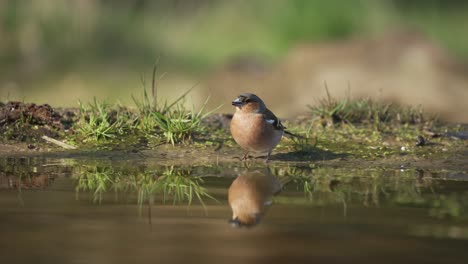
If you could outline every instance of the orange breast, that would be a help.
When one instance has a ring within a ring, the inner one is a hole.
[[[244,149],[248,151],[259,152],[268,152],[275,148],[281,139],[283,131],[274,129],[273,126],[264,121],[263,115],[256,113],[239,113],[234,114],[230,127],[232,135],[237,144],[238,144]]]

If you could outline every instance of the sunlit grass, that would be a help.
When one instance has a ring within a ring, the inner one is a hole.
[[[142,99],[137,99],[136,97],[132,96],[133,101],[136,106],[138,111],[138,115],[137,122],[135,125],[136,128],[140,130],[147,135],[155,132],[156,127],[157,123],[153,115],[156,107],[149,97],[146,89],[144,87],[143,91],[143,95]]]
[[[184,102],[186,97],[195,86],[189,89],[172,102],[165,101],[161,104],[157,99],[157,83],[156,76],[157,64],[154,65],[153,72],[152,87],[150,96],[146,89],[144,80],[142,81],[143,85],[143,95],[141,99],[134,96],[132,98],[137,109],[138,110],[134,111],[119,106],[113,107],[106,103],[95,98],[93,102],[86,104],[79,102],[79,121],[75,124],[74,128],[78,133],[77,137],[82,138],[84,142],[91,141],[97,142],[101,140],[112,139],[131,133],[136,134],[141,134],[146,137],[161,137],[168,143],[174,145],[178,143],[187,143],[191,142],[194,135],[205,130],[201,121],[206,117],[218,109],[219,107],[209,111],[204,111],[209,100],[209,96],[199,110],[195,110],[193,106],[191,110],[185,109]]]
[[[291,139],[293,143],[292,144],[293,149],[298,153],[307,154],[312,152],[317,149],[316,148],[318,142],[318,138],[313,136],[312,131],[313,127],[313,123],[312,123],[304,130],[306,131],[296,132],[295,130],[296,134],[302,133],[297,137],[292,137]]]
[[[195,86],[193,86],[172,102],[164,101],[164,103],[159,103],[157,99],[158,88],[156,76],[158,63],[157,61],[153,68],[152,84],[151,89],[151,98],[146,89],[144,80],[142,81],[143,85],[143,96],[140,100],[133,96],[131,96],[138,110],[139,115],[137,116],[135,127],[140,130],[146,135],[159,134],[169,143],[173,145],[177,143],[185,143],[190,142],[194,134],[203,131],[202,119],[216,111],[219,107],[205,113],[205,108],[210,98],[208,97],[202,107],[197,111],[193,108],[188,111],[184,106],[184,101],[187,95],[192,91]]]
[[[102,139],[109,139],[114,138],[118,135],[123,135],[128,129],[128,121],[129,117],[117,110],[112,110],[109,104],[108,104],[95,98],[93,102],[86,104],[79,102],[80,118],[74,128],[84,137],[84,141],[98,141]]]
[[[434,123],[438,121],[437,116],[432,116],[424,112],[422,106],[401,106],[396,104],[379,102],[370,98],[353,98],[349,95],[340,99],[331,95],[326,84],[325,87],[327,97],[319,99],[319,104],[315,106],[308,106],[312,114],[321,118],[322,125],[327,126],[331,126],[344,123],[357,124],[371,124],[375,130],[379,130],[381,125],[390,124],[415,124]]]
[[[321,152],[324,156],[327,153],[341,154],[364,159],[371,159],[410,154],[426,157],[438,152],[436,149],[422,148],[417,147],[417,138],[425,138],[433,131],[438,131],[443,127],[437,116],[431,115],[425,112],[422,107],[405,106],[394,104],[379,102],[369,98],[353,98],[349,95],[343,98],[338,98],[331,95],[325,85],[327,95],[319,100],[319,104],[315,106],[309,106],[310,114],[305,118],[291,121],[287,125],[288,129],[301,136],[288,141],[282,145],[293,151],[298,156],[320,158]],[[433,139],[436,141],[441,139]]]
[[[202,108],[198,111],[196,111],[192,108],[191,112],[186,110],[179,104],[177,104],[174,109],[170,109],[164,113],[158,112],[154,112],[153,114],[156,121],[160,130],[164,136],[167,142],[172,144],[190,142],[194,133],[201,132],[203,131],[202,119],[209,115],[217,109],[205,113],[204,110],[209,98],[205,102]]]

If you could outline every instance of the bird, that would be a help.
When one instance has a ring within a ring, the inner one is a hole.
[[[228,190],[228,201],[232,211],[232,217],[228,222],[234,227],[251,227],[256,225],[264,215],[267,209],[272,203],[272,197],[280,192],[282,188],[282,184],[279,179],[268,171],[260,170],[253,171],[247,171],[239,175],[232,183]]]
[[[250,93],[241,93],[236,99],[232,101],[232,105],[235,106],[236,110],[232,118],[230,125],[230,130],[233,138],[238,145],[246,151],[241,160],[245,161],[247,159],[250,152],[262,153],[267,153],[266,162],[268,162],[272,151],[279,143],[283,135],[292,136],[297,136],[284,129],[286,129],[274,113],[267,108],[265,104],[257,95]]]

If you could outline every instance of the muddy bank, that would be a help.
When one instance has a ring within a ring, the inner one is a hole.
[[[140,134],[131,131],[107,140],[92,141],[92,143],[78,142],[74,136],[80,129],[77,122],[79,118],[79,109],[55,109],[48,105],[27,104],[16,102],[10,102],[0,105],[0,157],[37,156],[55,158],[89,159],[130,160],[170,165],[190,165],[213,164],[238,164],[243,152],[232,139],[228,131],[230,115],[215,114],[203,119],[201,132],[194,133],[189,141],[172,145],[160,137],[164,136],[158,133]],[[305,166],[319,164],[342,167],[370,167],[379,166],[395,168],[414,167],[468,171],[468,155],[467,126],[441,123],[436,126],[433,120],[427,121],[411,118],[405,124],[393,123],[354,125],[343,122],[335,124],[324,124],[328,120],[310,116],[284,121],[289,128],[299,132],[309,130],[306,141],[284,139],[273,152],[270,164]],[[45,136],[66,143],[73,144],[76,150],[66,150],[61,146],[43,138]],[[258,155],[246,162],[245,166],[264,164],[264,156]],[[109,114],[109,119],[116,119],[115,115]],[[109,110],[112,114],[116,110]]]
[[[373,168],[380,167],[398,170],[402,169],[415,168],[431,170],[443,170],[468,172],[468,144],[460,141],[460,146],[439,155],[428,157],[421,155],[402,154],[381,158],[363,158],[357,155],[343,153],[339,154],[329,152],[318,148],[307,154],[288,150],[284,145],[273,152],[269,164],[264,162],[264,156],[260,155],[253,157],[246,162],[239,161],[244,152],[236,146],[213,146],[209,147],[203,146],[175,146],[167,145],[154,148],[134,148],[110,150],[63,150],[53,146],[46,146],[36,149],[29,149],[24,145],[14,145],[0,144],[0,157],[34,157],[60,159],[125,161],[135,164],[144,163],[157,164],[163,166],[198,166],[202,165],[226,167],[242,165],[246,167],[269,166],[279,166],[283,167],[294,166],[302,167],[319,166],[325,166],[345,168]]]
[[[21,149],[23,143],[27,143],[29,148],[33,148],[31,144],[40,141],[41,136],[46,136],[54,138],[59,138],[64,136],[72,126],[76,119],[78,109],[56,109],[47,104],[40,105],[33,103],[26,103],[14,101],[5,103],[0,102],[0,131],[0,141],[13,141],[20,144],[16,147]],[[11,148],[11,147],[4,146],[2,149]]]

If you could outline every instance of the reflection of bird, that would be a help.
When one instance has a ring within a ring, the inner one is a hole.
[[[267,152],[266,162],[269,159],[271,152],[279,143],[284,133],[292,135],[289,131],[285,131],[285,127],[281,124],[280,120],[268,109],[263,101],[256,95],[249,93],[245,93],[238,96],[231,104],[236,107],[236,111],[232,119],[230,127],[231,133],[234,139],[246,152],[242,159],[243,160],[247,159],[248,153],[251,152]]]
[[[241,175],[236,178],[231,185],[228,191],[228,201],[233,213],[230,223],[234,226],[253,226],[258,223],[265,211],[267,206],[271,204],[271,200],[272,196],[281,190],[281,183],[275,176],[270,173],[265,173],[258,171],[248,172]]]

